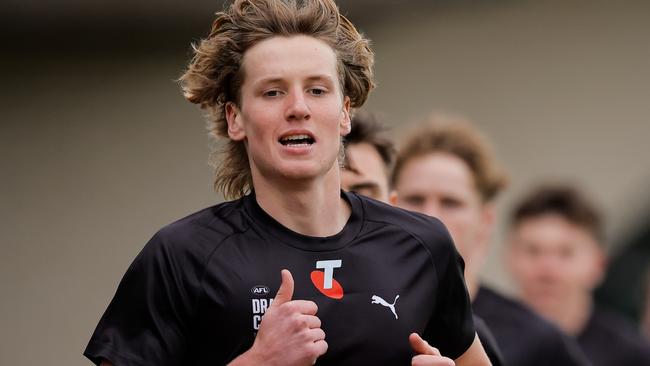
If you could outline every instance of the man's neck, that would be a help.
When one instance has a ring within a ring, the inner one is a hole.
[[[273,182],[263,179],[254,180],[256,199],[261,208],[282,225],[300,234],[319,237],[331,236],[340,232],[345,225],[351,213],[351,209],[347,202],[340,197],[340,179],[337,165],[325,176],[309,182]]]
[[[593,304],[591,296],[587,295],[577,295],[551,305],[543,307],[534,307],[539,313],[560,327],[566,333],[573,336],[580,334],[591,316]]]
[[[469,296],[471,301],[474,301],[478,292],[479,288],[479,282],[477,277],[472,274],[471,274],[466,271],[465,274],[465,280]]]

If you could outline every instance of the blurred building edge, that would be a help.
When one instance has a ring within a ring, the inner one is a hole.
[[[645,306],[643,312],[643,319],[641,319],[641,329],[646,337],[650,339],[650,270],[647,271],[646,277],[645,300]]]
[[[643,320],[650,318],[648,300],[650,289],[650,209],[643,224],[632,236],[619,245],[620,250],[614,255],[607,272],[605,279],[595,293],[596,301],[598,305],[618,312],[640,327]],[[646,336],[650,335],[650,329],[645,329]],[[646,321],[646,328],[650,328],[650,324]]]

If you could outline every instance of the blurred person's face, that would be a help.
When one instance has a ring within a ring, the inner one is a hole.
[[[253,178],[266,180],[279,179],[311,179],[338,170],[337,162],[341,137],[350,132],[349,99],[343,97],[337,70],[337,56],[333,49],[324,42],[309,36],[293,36],[289,37],[275,37],[259,42],[245,52],[242,64],[245,76],[240,90],[241,102],[238,107],[233,103],[226,103],[226,115],[228,122],[228,134],[231,139],[245,142]]]
[[[579,296],[588,296],[602,278],[605,260],[604,255],[595,239],[583,228],[570,222],[558,214],[547,214],[523,219],[510,233],[507,259],[510,270],[519,286],[523,300],[543,314],[551,314]]]
[[[391,196],[391,202],[399,207],[433,216],[441,220],[449,230],[458,250],[466,262],[468,267],[478,271],[484,260],[494,216],[492,206],[488,204],[484,204],[476,187],[472,172],[465,162],[457,156],[446,153],[432,153],[427,155],[414,158],[406,162],[396,180],[396,185]]]
[[[380,155],[374,146],[368,143],[358,143],[348,145],[346,149],[346,154],[347,166],[341,170],[341,179],[342,189],[348,191],[353,191],[380,201],[387,202],[389,198],[388,181],[388,175],[383,161]]]

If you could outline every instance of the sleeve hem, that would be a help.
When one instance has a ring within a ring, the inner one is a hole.
[[[472,336],[473,337],[468,337],[462,342],[463,346],[459,348],[457,352],[451,352],[451,353],[447,355],[443,354],[443,356],[451,358],[453,360],[455,360],[461,356],[470,348],[477,336],[476,332],[474,332]]]
[[[115,366],[145,366],[145,363],[138,359],[138,357],[131,355],[127,355],[117,352],[114,348],[107,345],[102,345],[95,343],[90,343],[83,354],[86,357],[96,365],[100,365],[103,359],[110,362]]]

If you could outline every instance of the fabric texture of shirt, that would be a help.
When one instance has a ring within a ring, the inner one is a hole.
[[[552,324],[545,320],[521,303],[505,297],[485,287],[481,287],[472,305],[474,312],[482,318],[492,332],[502,353],[506,365],[519,366],[557,366],[590,365],[575,342]]]
[[[312,237],[293,232],[277,222],[257,204],[254,194],[205,209],[167,226],[155,234],[132,263],[120,283],[113,299],[101,319],[84,353],[95,364],[106,358],[117,366],[148,365],[164,366],[221,365],[226,364],[251,347],[262,317],[279,288],[281,269],[290,269],[295,282],[294,299],[313,300],[318,306],[318,313],[329,347],[327,352],[317,360],[317,365],[409,365],[413,354],[407,338],[411,332],[417,332],[449,358],[457,358],[469,348],[475,336],[470,303],[463,278],[463,261],[457,252],[445,227],[437,219],[395,208],[355,194],[342,192],[342,196],[352,207],[351,216],[341,232],[331,237]]]
[[[480,317],[474,314],[473,319],[476,331],[482,345],[492,365],[493,366],[502,366],[506,365],[503,358],[501,351],[495,338],[490,329]]]
[[[647,339],[643,337],[637,329],[623,318],[613,313],[599,309],[595,309],[584,329],[577,337],[577,341],[594,366],[614,366],[623,365],[650,366],[650,344]]]

